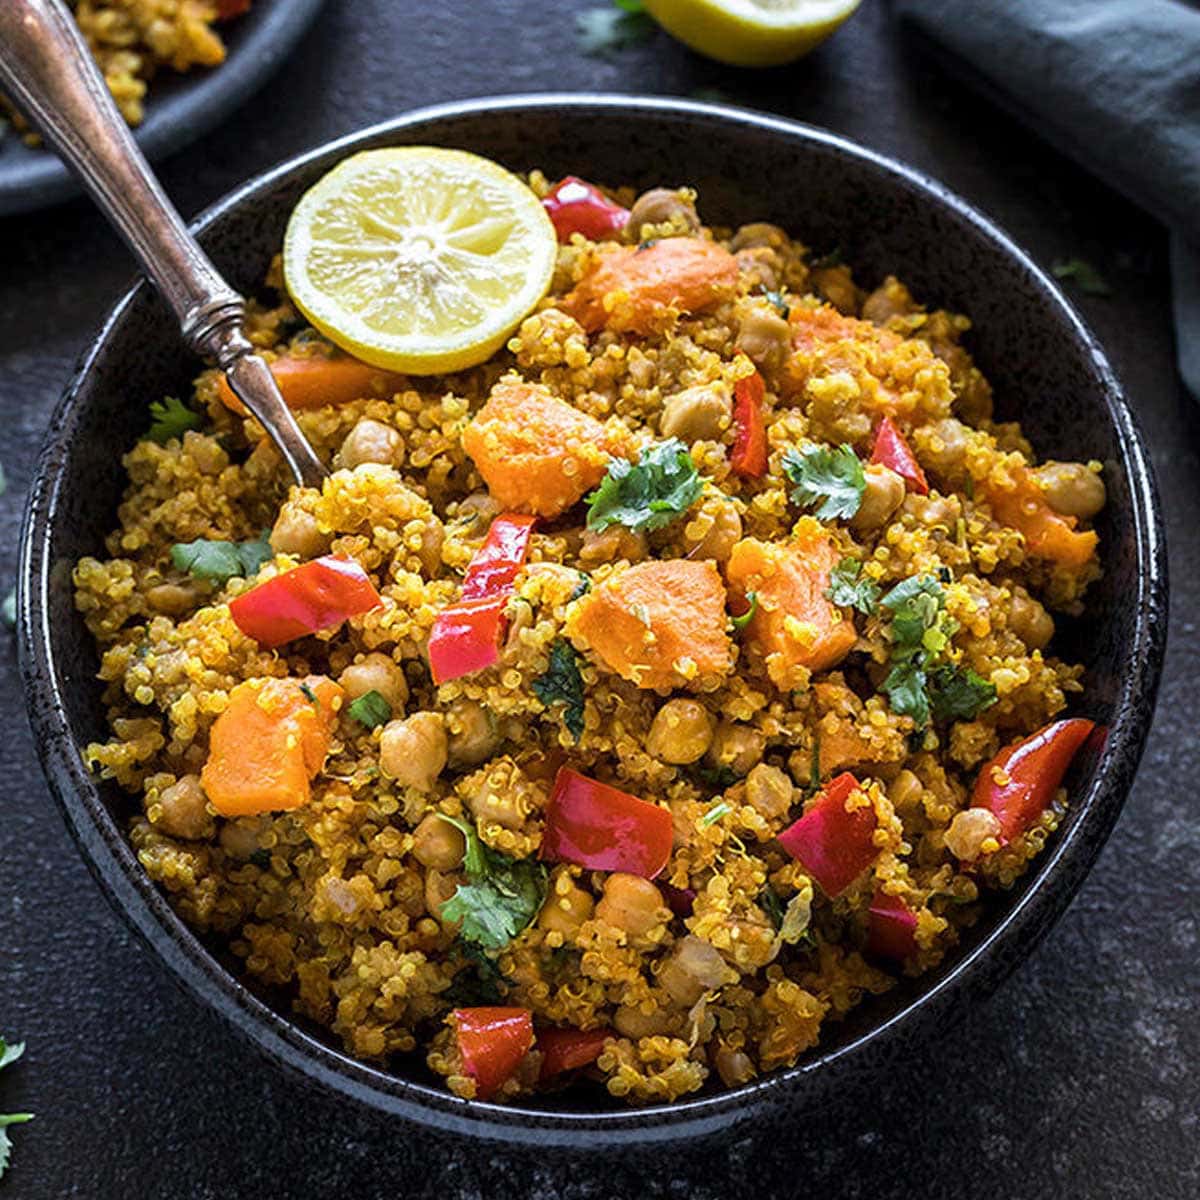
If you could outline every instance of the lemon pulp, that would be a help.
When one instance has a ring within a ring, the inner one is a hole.
[[[645,9],[670,33],[700,53],[732,65],[757,67],[777,65],[799,58],[832,34],[857,8],[861,0],[644,0]]]
[[[409,374],[431,374],[465,369],[490,357],[548,290],[557,254],[556,233],[539,200],[523,181],[492,161],[462,151],[416,146],[370,150],[350,157],[318,181],[301,199],[289,219],[283,250],[283,278],[294,302],[316,328],[349,353],[373,365]]]

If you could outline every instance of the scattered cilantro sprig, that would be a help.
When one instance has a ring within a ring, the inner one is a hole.
[[[584,732],[584,685],[577,656],[571,645],[564,639],[559,638],[552,646],[547,671],[533,681],[532,688],[539,700],[548,708],[557,703],[563,704],[563,722],[577,742]]]
[[[624,458],[613,458],[598,488],[585,498],[588,505],[587,528],[599,533],[616,523],[635,531],[650,531],[663,528],[688,510],[701,495],[703,484],[688,450],[679,440],[674,438],[646,447],[635,465]]]
[[[0,1179],[5,1174],[11,1158],[11,1144],[7,1131],[8,1126],[24,1123],[33,1119],[34,1113],[15,1113],[13,1114],[0,1114]],[[17,1061],[24,1054],[25,1043],[9,1044],[0,1036],[0,1070]]]
[[[174,438],[181,438],[185,431],[199,429],[203,420],[201,414],[190,408],[176,397],[167,397],[161,401],[152,401],[149,407],[152,421],[145,438],[160,444],[165,444]]]
[[[917,728],[922,729],[933,719],[941,721],[970,720],[997,700],[994,686],[970,669],[935,661],[944,653],[959,625],[945,610],[945,592],[939,581],[930,574],[908,578],[891,589],[878,603],[890,611],[892,644],[890,670],[882,685],[894,712],[912,717]]]
[[[1110,285],[1093,264],[1083,258],[1076,257],[1056,262],[1051,267],[1056,278],[1073,282],[1086,294],[1097,296],[1109,296],[1112,292]]]
[[[355,699],[348,707],[348,714],[368,729],[372,729],[389,721],[392,715],[391,705],[381,693],[373,689]]]
[[[441,906],[441,916],[448,921],[461,921],[459,936],[463,942],[476,945],[486,950],[502,949],[536,917],[545,900],[547,891],[547,870],[544,864],[532,859],[516,860],[492,850],[480,840],[473,824],[444,814],[438,814],[461,831],[466,839],[464,866],[468,882],[459,886],[453,896]]]
[[[865,472],[861,460],[849,445],[844,444],[835,448],[816,446],[787,450],[783,460],[784,472],[793,484],[792,499],[802,507],[815,510],[815,515],[822,520],[853,517],[859,510],[866,484]]]
[[[239,543],[201,538],[188,543],[177,543],[171,547],[170,556],[175,567],[196,577],[223,583],[234,577],[250,578],[256,574],[263,564],[271,559],[274,553],[265,530],[258,539]]]
[[[874,613],[879,602],[880,588],[873,579],[861,575],[862,564],[856,558],[846,556],[830,572],[831,585],[824,595],[836,605],[853,608],[868,616]]]

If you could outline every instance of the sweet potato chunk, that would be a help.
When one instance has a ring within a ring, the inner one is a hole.
[[[406,378],[370,365],[348,355],[297,357],[283,356],[268,364],[284,400],[290,409],[300,410],[339,405],[363,398],[393,392],[405,386]],[[218,394],[222,402],[234,412],[245,415],[247,410],[222,374],[218,380]]]
[[[605,328],[618,332],[648,334],[667,327],[677,315],[703,311],[731,295],[736,287],[739,269],[735,257],[715,243],[699,238],[673,237],[637,247],[621,247],[603,254],[562,305],[589,333]]]
[[[324,676],[310,676],[305,679],[285,678],[251,679],[240,684],[230,693],[228,705],[211,728],[209,756],[200,777],[208,798],[222,816],[232,817],[299,808],[309,802],[311,778],[322,768],[329,748],[330,734],[343,697],[342,688]]]
[[[827,533],[816,520],[801,520],[795,540],[784,546],[748,538],[736,543],[725,569],[731,591],[744,597],[754,591],[758,607],[747,629],[748,640],[763,654],[770,679],[782,690],[804,685],[807,673],[830,669],[848,653],[857,637],[852,620],[824,596],[830,585],[830,571],[839,559]]]
[[[508,377],[495,385],[486,403],[463,432],[463,446],[484,479],[491,494],[503,509],[549,517],[557,516],[573,505],[602,479],[611,456],[622,451],[619,439],[597,420],[554,396],[544,387]]]
[[[1046,501],[1043,493],[1032,473],[1023,467],[1015,470],[1015,488],[1007,489],[989,485],[986,489],[986,496],[998,521],[1017,530],[1025,536],[1028,552],[1034,557],[1047,559],[1065,566],[1081,567],[1087,564],[1095,554],[1098,538],[1094,531],[1077,531],[1076,518],[1063,516],[1053,510]]]
[[[713,563],[673,560],[644,562],[617,572],[576,603],[568,618],[567,633],[580,651],[592,653],[605,667],[642,688],[685,688],[698,691],[714,689],[732,667],[731,645],[726,632],[725,589]]]

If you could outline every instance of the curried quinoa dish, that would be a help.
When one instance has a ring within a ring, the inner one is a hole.
[[[521,243],[545,254],[545,278],[483,362],[430,375],[397,370],[399,341],[372,346],[369,322],[344,339],[306,291],[314,280],[354,277],[360,313],[404,302],[445,323],[471,302],[443,303],[455,278],[403,254],[367,273],[334,223],[305,241],[294,227],[247,322],[290,407],[331,472],[322,489],[296,487],[276,449],[215,370],[200,374],[189,397],[152,400],[153,425],[124,459],[129,481],[105,555],[75,565],[76,603],[100,649],[110,740],[86,748],[88,762],[131,794],[128,833],[141,863],[187,923],[239,962],[245,976],[362,1058],[397,1065],[417,1057],[459,1097],[505,1103],[574,1085],[640,1104],[738,1084],[796,1062],[857,1004],[951,955],[988,894],[1010,886],[1051,838],[1066,808],[1065,772],[1098,730],[1085,718],[1083,668],[1054,656],[1055,613],[1078,614],[1100,567],[1092,522],[1106,501],[1099,463],[1040,461],[1018,425],[994,421],[990,387],[963,346],[967,317],[927,307],[893,276],[868,289],[836,255],[819,256],[774,224],[707,227],[691,189],[611,190],[534,173],[518,185],[533,209]],[[502,236],[465,190],[405,203],[425,248],[425,220],[458,221],[441,263],[492,253]],[[400,217],[372,225],[403,241]]]

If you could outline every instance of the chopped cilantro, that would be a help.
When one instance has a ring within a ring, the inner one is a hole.
[[[777,930],[781,929],[785,913],[785,907],[782,899],[774,889],[768,885],[758,897],[758,903]]]
[[[714,824],[733,811],[730,805],[722,799],[714,804],[698,819],[698,827],[706,828]]]
[[[440,813],[441,817],[459,829],[467,840],[463,866],[469,882],[459,885],[454,894],[441,907],[441,916],[448,921],[461,921],[459,936],[465,944],[473,944],[485,950],[503,948],[536,917],[545,900],[547,888],[547,870],[544,864],[532,859],[515,860],[493,850],[482,843],[471,823]]]
[[[1076,257],[1056,262],[1051,267],[1056,278],[1074,282],[1085,294],[1097,296],[1111,296],[1111,288],[1105,279],[1093,264],[1083,258]]]
[[[790,307],[782,291],[772,290],[764,288],[763,293],[767,299],[772,305],[783,319],[788,319],[790,312]]]
[[[635,531],[650,531],[662,528],[687,511],[701,495],[703,484],[687,448],[676,438],[651,445],[643,451],[636,465],[623,458],[613,458],[598,489],[585,497],[588,504],[587,528],[599,532],[617,523]]]
[[[354,700],[348,707],[349,715],[367,728],[372,729],[389,721],[392,715],[391,704],[376,690],[372,689]]]
[[[172,563],[179,569],[197,577],[223,583],[233,577],[253,577],[263,564],[271,559],[274,554],[265,531],[257,540],[238,543],[200,538],[188,543],[179,543],[172,546],[170,553]]]
[[[551,648],[548,670],[532,682],[533,691],[540,701],[548,708],[557,703],[563,703],[563,722],[578,742],[584,730],[584,686],[576,653],[565,639],[559,638]]]
[[[693,774],[700,785],[715,791],[722,791],[736,783],[739,777],[730,766],[724,764],[717,766],[699,765],[693,769]]]
[[[643,10],[642,0],[614,0],[611,7],[599,6],[587,9],[576,15],[576,25],[580,48],[585,55],[596,57],[607,57],[626,48],[647,41],[656,29],[655,21]]]
[[[748,606],[747,610],[743,613],[730,618],[731,623],[735,630],[742,630],[746,628],[753,618],[758,608],[758,600],[757,593],[753,591],[748,591],[745,596]]]
[[[856,558],[846,556],[832,570],[830,574],[831,585],[824,595],[837,605],[853,608],[868,616],[875,612],[879,600],[880,590],[878,585],[872,578],[860,576],[862,565]]]
[[[578,582],[568,598],[568,602],[573,601],[588,593],[591,589],[592,584],[590,575],[585,572],[580,572],[580,578]]]
[[[935,668],[928,673],[930,701],[933,718],[940,721],[971,720],[997,700],[997,694],[994,685],[969,668],[963,668],[946,664]]]
[[[33,1113],[16,1113],[14,1114],[0,1114],[0,1179],[4,1175],[11,1157],[11,1145],[7,1130],[8,1126],[27,1122],[33,1118]],[[24,1043],[7,1044],[0,1036],[0,1070],[16,1061],[23,1055],[25,1047]]]
[[[834,449],[816,446],[788,450],[783,459],[784,471],[793,484],[792,498],[800,506],[815,510],[815,515],[822,520],[853,517],[859,509],[866,484],[865,473],[861,460],[850,446],[844,444]]]
[[[150,405],[151,425],[146,435],[147,439],[164,445],[172,439],[181,438],[186,431],[199,428],[202,423],[202,416],[174,397],[167,397],[162,401],[153,401]]]
[[[301,683],[299,686],[306,699],[312,704],[319,707],[319,701],[317,695],[308,683]]]

